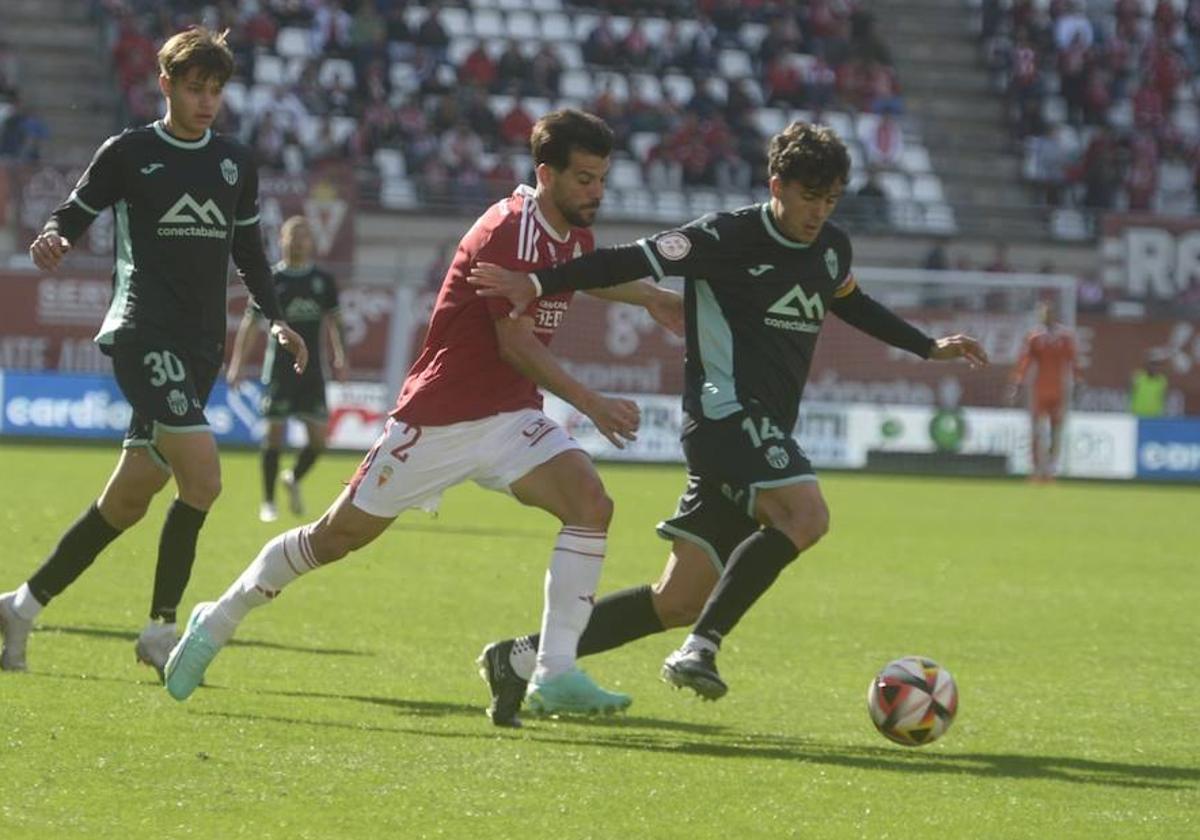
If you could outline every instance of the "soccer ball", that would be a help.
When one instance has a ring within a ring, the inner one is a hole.
[[[868,711],[875,726],[882,735],[903,746],[920,746],[933,742],[943,735],[953,722],[958,707],[958,693],[956,684],[950,673],[936,662],[925,657],[909,656],[889,662],[870,683],[867,698]]]

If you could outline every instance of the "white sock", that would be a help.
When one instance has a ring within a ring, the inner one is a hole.
[[[688,634],[681,649],[702,650],[707,650],[716,653],[719,651],[718,645],[708,638],[694,634]]]
[[[534,645],[530,636],[523,636],[516,639],[509,658],[510,664],[517,676],[528,681],[536,666],[537,647]]]
[[[15,591],[13,602],[13,608],[17,615],[27,621],[34,621],[44,607],[33,595],[28,584],[24,583]]]
[[[574,667],[579,639],[589,620],[606,550],[606,533],[601,530],[571,526],[560,529],[545,580],[545,603],[540,642],[531,682],[540,683]]]
[[[269,541],[254,560],[220,598],[205,620],[206,627],[216,643],[224,644],[234,633],[238,625],[252,609],[270,602],[288,585],[302,575],[319,567],[310,545],[309,526],[303,526],[286,532]]]

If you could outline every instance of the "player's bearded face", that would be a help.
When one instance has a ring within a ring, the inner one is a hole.
[[[221,107],[223,95],[223,86],[218,80],[204,76],[200,68],[193,68],[182,77],[172,80],[160,77],[160,85],[167,99],[171,126],[186,139],[197,139],[210,127]]]
[[[772,210],[783,231],[788,237],[801,242],[811,242],[818,236],[825,222],[833,212],[843,192],[843,185],[837,184],[825,189],[812,188],[797,181],[785,181],[774,175],[771,180]]]
[[[589,227],[593,224],[604,193],[604,181],[610,165],[609,158],[578,151],[572,151],[566,168],[561,171],[551,169],[553,176],[550,193],[553,201],[568,223],[575,227]]]

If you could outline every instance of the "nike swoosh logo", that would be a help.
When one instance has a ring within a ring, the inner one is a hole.
[[[748,271],[751,276],[758,277],[770,270],[774,268],[774,266],[769,264],[764,264],[748,269]]]
[[[140,169],[140,173],[147,175],[151,174],[158,169],[164,167],[164,164],[160,163],[152,163]]]

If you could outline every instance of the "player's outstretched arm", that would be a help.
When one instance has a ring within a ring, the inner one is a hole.
[[[988,365],[988,358],[986,352],[978,340],[965,334],[956,334],[936,339],[929,355],[929,359],[944,361],[962,358],[966,360],[972,368]]]
[[[679,337],[683,337],[685,330],[685,315],[683,297],[675,291],[661,287],[654,283],[646,280],[639,280],[607,288],[588,290],[588,294],[600,298],[628,304],[643,307],[658,324]]]
[[[514,305],[509,317],[516,318],[537,297],[568,290],[585,290],[615,286],[656,274],[642,247],[636,243],[598,250],[555,267],[531,273],[510,270],[488,262],[476,262],[467,278],[481,296],[506,298]]]

